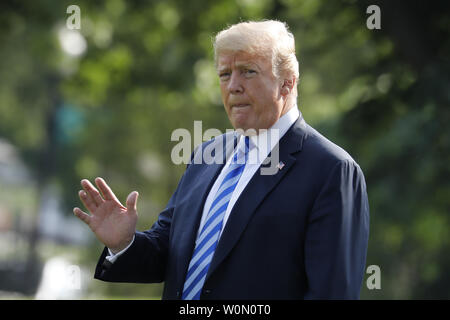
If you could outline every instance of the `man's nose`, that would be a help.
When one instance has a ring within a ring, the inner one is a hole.
[[[228,88],[229,92],[235,94],[242,93],[244,90],[243,84],[239,75],[237,72],[233,72],[231,75],[230,80],[228,84]]]

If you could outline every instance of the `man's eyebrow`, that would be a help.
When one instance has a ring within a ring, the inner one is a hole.
[[[250,67],[259,69],[259,68],[258,64],[250,61],[247,61],[243,62],[236,62],[235,66],[238,68],[243,68],[243,67],[245,68]]]
[[[231,69],[227,66],[223,66],[225,67],[218,67],[217,70],[220,74],[220,72],[228,71]]]
[[[250,61],[244,61],[242,62],[236,62],[235,67],[238,68],[255,68],[259,70],[260,70],[258,64]],[[230,66],[226,65],[227,66],[220,66],[217,68],[217,72],[219,73],[228,71],[231,69]]]

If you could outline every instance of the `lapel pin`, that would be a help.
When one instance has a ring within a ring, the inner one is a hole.
[[[282,169],[285,165],[281,160],[277,166],[278,169],[281,170],[282,170]]]

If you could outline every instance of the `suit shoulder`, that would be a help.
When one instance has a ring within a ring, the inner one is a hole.
[[[308,125],[307,125],[305,138],[303,144],[303,150],[300,152],[301,162],[314,177],[313,185],[319,190],[320,190],[325,182],[333,175],[341,177],[343,175],[349,178],[352,177],[365,184],[364,174],[360,166],[352,157],[349,153],[339,146],[328,139],[316,130]]]
[[[321,162],[326,162],[331,165],[335,164],[339,162],[346,162],[351,163],[357,165],[356,161],[352,157],[348,152],[338,145],[331,141],[312,127],[306,124],[306,130],[307,134],[304,140],[303,147],[305,151],[313,156],[317,160]]]

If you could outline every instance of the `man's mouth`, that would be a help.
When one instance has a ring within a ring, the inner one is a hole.
[[[233,108],[242,108],[250,106],[250,104],[234,104],[230,107]]]

